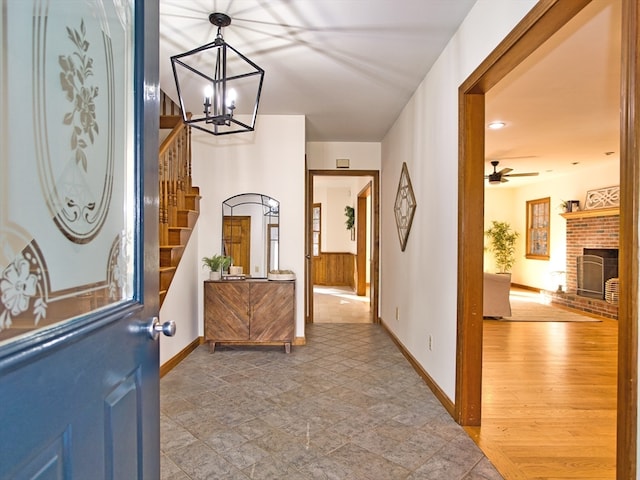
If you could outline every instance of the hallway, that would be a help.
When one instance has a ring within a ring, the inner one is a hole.
[[[316,285],[313,287],[314,297],[314,323],[371,323],[370,312],[370,296],[357,296],[352,289],[348,287],[338,286],[324,286]]]
[[[370,324],[326,324],[307,325],[307,346],[294,348],[287,356],[280,347],[218,347],[213,355],[204,344],[161,379],[161,438],[162,480],[279,479],[295,480],[318,479],[382,480],[411,479],[454,480],[471,479],[498,480],[502,478],[462,428],[456,424],[399,351],[381,326]]]

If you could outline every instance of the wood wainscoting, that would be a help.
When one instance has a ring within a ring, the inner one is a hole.
[[[355,275],[355,269],[356,255],[348,252],[321,252],[319,256],[313,257],[313,267],[314,277],[313,281],[314,285],[348,286],[355,289],[356,284]]]

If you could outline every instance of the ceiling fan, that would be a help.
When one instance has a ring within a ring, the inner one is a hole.
[[[493,167],[493,173],[484,176],[489,180],[489,184],[498,184],[503,183],[508,181],[507,177],[515,177],[536,176],[540,173],[536,172],[522,173],[509,174],[514,169],[508,168],[503,168],[499,171],[497,171],[497,167],[500,162],[494,159],[491,163]]]

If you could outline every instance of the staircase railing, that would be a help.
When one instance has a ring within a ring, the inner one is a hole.
[[[178,117],[178,120],[170,133],[162,143],[159,150],[159,183],[160,191],[159,220],[160,224],[159,239],[160,245],[169,245],[169,227],[178,225],[178,210],[185,210],[185,194],[192,192],[191,173],[191,152],[190,129]]]

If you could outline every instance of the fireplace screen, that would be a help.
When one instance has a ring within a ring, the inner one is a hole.
[[[618,253],[617,249],[584,249],[584,255],[577,257],[577,294],[583,296],[601,299],[605,299],[605,285],[607,281],[618,276]]]

